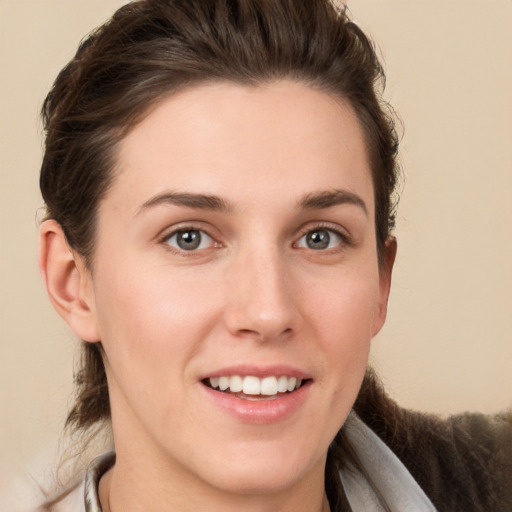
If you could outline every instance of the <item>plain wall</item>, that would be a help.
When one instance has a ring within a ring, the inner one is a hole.
[[[506,0],[471,1],[467,0],[350,0],[349,6],[357,21],[377,40],[389,76],[385,96],[398,111],[405,124],[401,158],[405,176],[397,223],[399,247],[387,326],[375,340],[372,359],[391,394],[404,406],[441,413],[471,410],[494,412],[512,405],[512,54],[512,1]],[[72,361],[76,343],[68,329],[50,307],[36,268],[37,213],[42,204],[37,185],[42,141],[38,111],[55,75],[73,54],[81,37],[125,2],[117,0],[0,0],[0,346],[0,455],[0,485],[9,476],[24,470],[44,450],[55,445],[62,428],[72,386]]]

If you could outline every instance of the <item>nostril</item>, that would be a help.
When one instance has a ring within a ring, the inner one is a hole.
[[[242,337],[254,338],[254,339],[262,342],[266,342],[280,339],[284,337],[288,337],[292,334],[293,330],[292,328],[287,328],[282,331],[275,333],[270,331],[268,332],[260,332],[256,330],[246,329],[238,329],[238,335]]]
[[[261,335],[256,331],[248,329],[240,329],[239,332],[240,334],[245,335],[252,335],[257,337],[261,337]]]

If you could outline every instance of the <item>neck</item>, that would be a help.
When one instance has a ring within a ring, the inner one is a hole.
[[[190,482],[184,485],[181,480],[179,486],[173,485],[169,479],[164,482],[155,475],[147,472],[136,464],[125,467],[123,459],[118,457],[117,464],[100,479],[99,496],[103,512],[133,512],[146,509],[155,512],[162,512],[172,510],[176,512],[238,512],[242,510],[249,512],[329,512],[330,510],[323,483],[323,478],[317,482],[301,482],[283,491],[266,494],[235,493],[194,485]]]

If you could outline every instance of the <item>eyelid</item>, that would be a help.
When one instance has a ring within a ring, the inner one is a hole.
[[[189,222],[185,222],[163,229],[156,238],[157,242],[165,246],[166,249],[176,254],[187,256],[193,256],[206,251],[211,248],[217,248],[222,247],[222,243],[218,241],[219,237],[212,234],[212,230],[205,227],[203,223],[191,221]],[[210,247],[187,251],[170,245],[166,242],[171,238],[180,232],[185,232],[188,231],[198,231],[203,233],[212,240]]]
[[[341,238],[341,243],[342,247],[351,247],[354,245],[354,241],[352,237],[348,231],[339,225],[328,222],[323,221],[319,222],[312,222],[305,225],[301,227],[297,235],[296,240],[293,245],[295,246],[305,235],[316,230],[324,230],[333,232]],[[323,252],[336,251],[336,249],[327,249],[324,251],[318,251]]]

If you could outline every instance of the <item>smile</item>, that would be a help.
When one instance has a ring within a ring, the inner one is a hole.
[[[233,375],[207,378],[203,382],[212,389],[226,393],[233,393],[239,398],[250,400],[275,398],[299,389],[303,383],[303,379],[284,375],[278,376],[266,376],[262,378],[250,375],[246,376]]]
[[[239,422],[247,424],[271,424],[288,419],[303,406],[310,394],[314,380],[311,375],[286,365],[270,367],[241,366],[225,368],[209,375],[203,375],[200,380],[201,386],[209,402]]]

